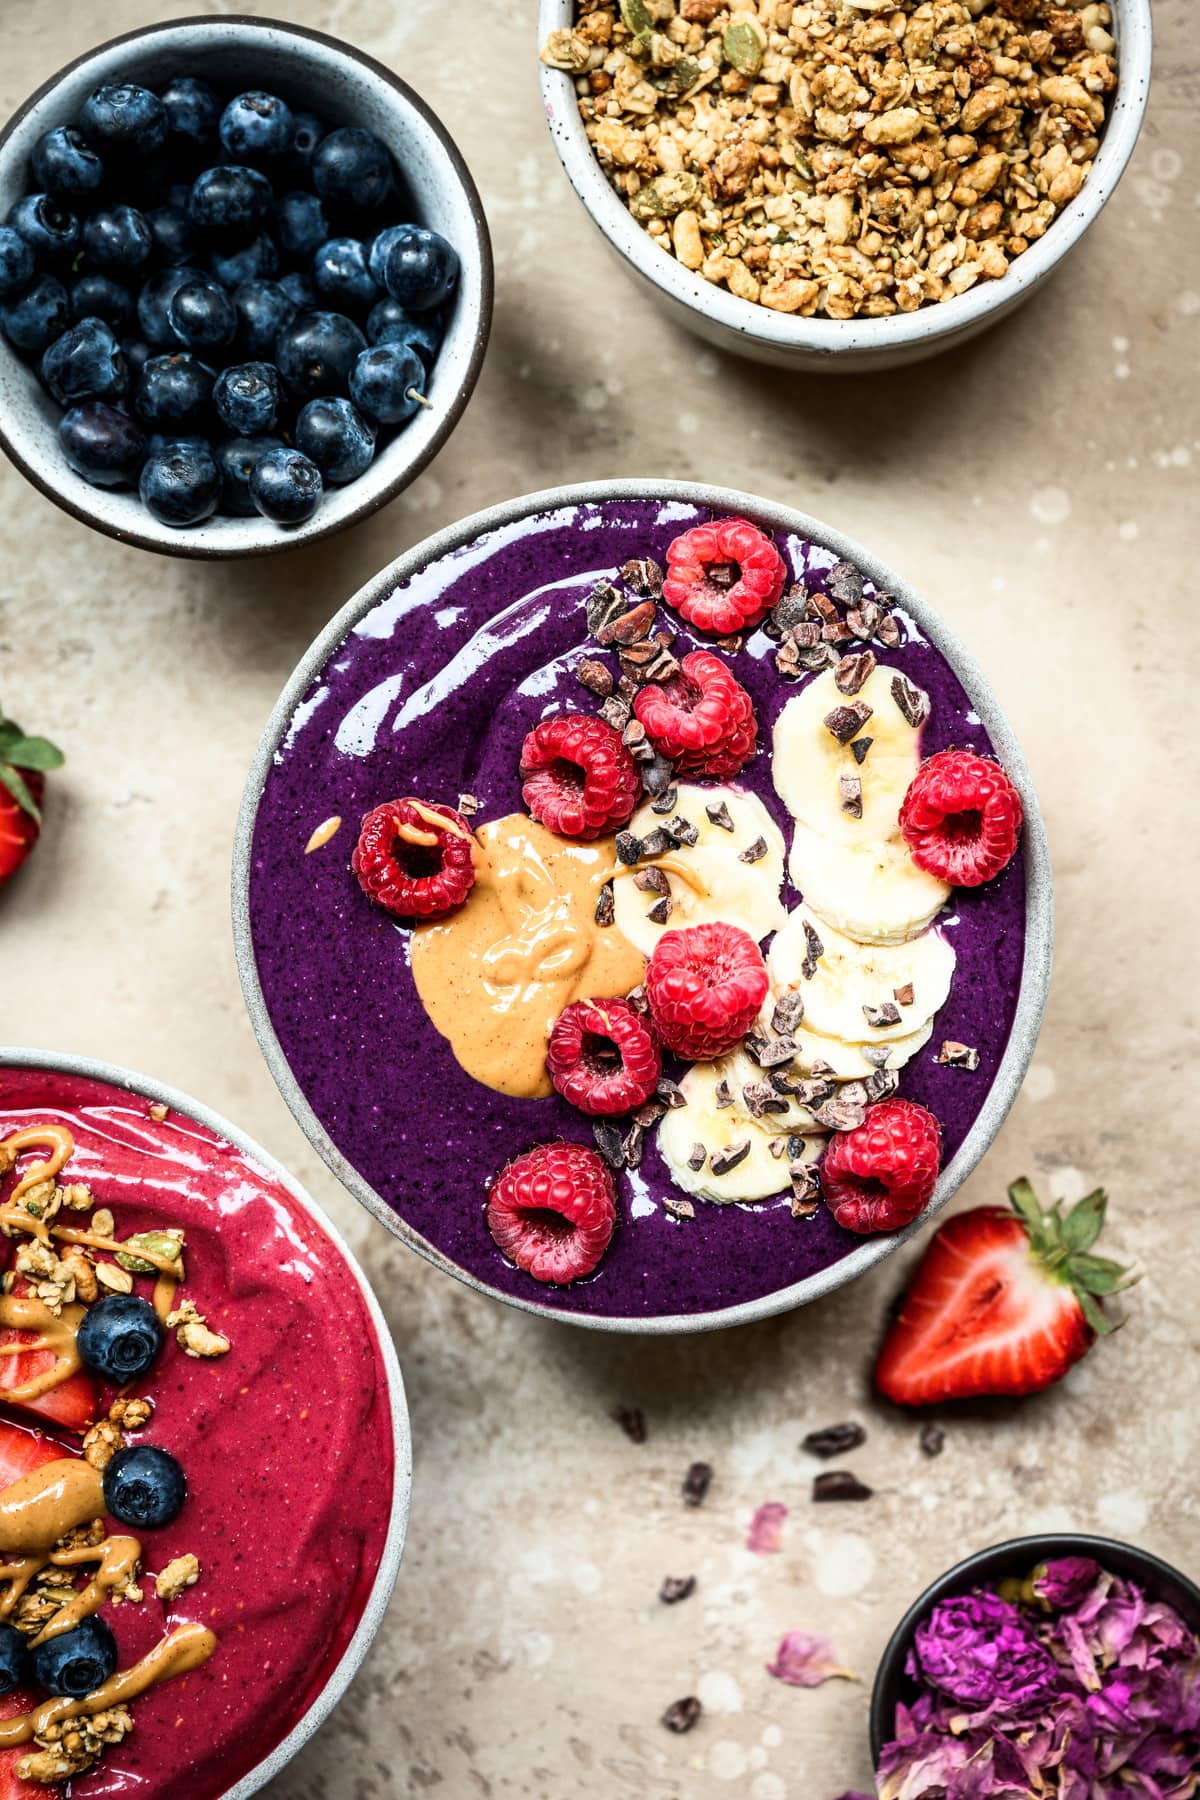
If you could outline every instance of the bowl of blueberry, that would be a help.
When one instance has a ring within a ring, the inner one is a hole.
[[[424,102],[388,69],[340,41],[273,20],[204,18],[148,28],[105,43],[57,74],[21,107],[0,134],[0,444],[22,473],[64,510],[116,538],[170,554],[216,557],[261,554],[330,534],[375,510],[409,484],[442,446],[468,403],[486,350],[493,297],[489,234],[476,187],[452,139]]]

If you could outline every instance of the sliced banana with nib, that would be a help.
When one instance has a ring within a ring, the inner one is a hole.
[[[928,698],[894,667],[879,664],[856,692],[846,693],[837,686],[833,669],[820,674],[784,707],[775,725],[772,770],[776,788],[795,820],[835,842],[849,844],[888,839],[897,832],[900,806],[920,763],[920,727],[910,721],[928,710]],[[897,681],[905,703],[902,708],[893,686]]]
[[[823,1070],[837,1081],[864,1080],[879,1069],[899,1070],[928,1043],[933,1031],[933,1022],[928,1022],[912,1035],[877,1044],[848,1043],[799,1028],[791,1034],[796,1044],[796,1052],[786,1072],[805,1076]]]
[[[796,825],[789,862],[791,880],[813,912],[843,934],[866,943],[900,944],[924,932],[944,906],[952,890],[938,878],[917,867],[902,836],[857,843],[836,842],[801,824]]]
[[[793,911],[771,945],[767,964],[775,989],[799,991],[804,1001],[803,1025],[806,1031],[854,1045],[883,1043],[910,1036],[931,1020],[947,999],[956,963],[956,953],[946,938],[932,929],[900,944],[862,943],[836,930],[804,905]]]
[[[778,1069],[769,1071],[760,1067],[744,1049],[737,1049],[721,1060],[719,1066],[737,1105],[771,1135],[783,1132],[805,1134],[820,1133],[823,1128],[808,1108],[800,1104],[795,1097],[779,1090],[771,1081],[771,1073],[781,1073],[788,1082],[795,1078],[796,1072],[788,1063]]]
[[[649,957],[665,930],[720,921],[739,926],[758,942],[783,925],[786,915],[780,896],[784,873],[785,841],[759,796],[738,787],[680,785],[674,812],[661,816],[647,804],[637,810],[626,829],[640,840],[653,840],[652,834],[682,817],[697,832],[696,842],[647,856],[637,867],[619,870],[613,881],[615,923],[627,939]]]
[[[667,1111],[658,1127],[657,1145],[674,1183],[689,1195],[721,1204],[759,1201],[790,1190],[789,1147],[793,1164],[816,1162],[824,1145],[824,1136],[793,1136],[793,1143],[777,1156],[772,1153],[771,1140],[787,1134],[765,1128],[744,1110],[736,1094],[731,1104],[718,1106],[718,1088],[729,1079],[722,1062],[694,1065],[679,1083],[687,1104]]]

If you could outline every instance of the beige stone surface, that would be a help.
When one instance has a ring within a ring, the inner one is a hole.
[[[480,179],[496,241],[499,294],[490,357],[476,398],[451,445],[411,491],[370,523],[309,553],[213,568],[156,559],[89,534],[0,467],[0,686],[6,708],[61,740],[68,754],[36,861],[0,900],[0,1040],[85,1052],[155,1073],[223,1110],[290,1164],[352,1238],[382,1296],[408,1378],[417,1454],[414,1511],[406,1561],[385,1630],[349,1699],[274,1790],[281,1800],[422,1795],[570,1800],[824,1800],[869,1782],[865,1704],[878,1652],[909,1598],[958,1554],[1016,1531],[1061,1524],[1127,1535],[1197,1569],[1196,1182],[1195,773],[1197,362],[1200,339],[1196,29],[1193,0],[1157,0],[1158,81],[1146,135],[1119,196],[1054,285],[1008,325],[952,356],[907,373],[836,381],[790,378],[711,353],[660,320],[608,258],[561,174],[540,120],[531,5],[502,0],[291,0],[288,17],[347,37],[398,68],[446,119]],[[1112,1190],[1112,1240],[1146,1269],[1125,1329],[1047,1397],[948,1417],[945,1455],[923,1460],[913,1424],[871,1400],[870,1352],[901,1271],[895,1264],[809,1311],[743,1331],[670,1343],[599,1338],[500,1309],[428,1269],[362,1216],[311,1153],[269,1079],[243,1012],[230,944],[227,889],[232,828],[246,764],[283,678],[328,615],[389,557],[477,506],[560,479],[655,473],[708,478],[793,501],[870,543],[933,598],[990,673],[1025,744],[1044,801],[1058,881],[1059,955],[1047,1021],[1025,1091],[963,1200],[992,1201],[1022,1171],[1070,1199],[1100,1181]],[[100,35],[191,11],[132,0],[2,0],[1,113]],[[853,1466],[878,1492],[866,1506],[813,1509],[801,1434],[849,1414],[870,1426]],[[781,1632],[791,1627],[827,1630],[862,1681],[799,1693],[764,1673]],[[743,1548],[749,1515],[766,1498],[791,1507],[783,1552],[757,1559]],[[676,1739],[657,1723],[666,1703],[692,1691],[706,1707],[695,1733]],[[708,1505],[685,1511],[678,1481],[695,1456],[717,1469]],[[608,1417],[618,1403],[644,1407],[650,1438],[635,1448]],[[696,1596],[672,1609],[655,1600],[664,1574],[696,1574]]]

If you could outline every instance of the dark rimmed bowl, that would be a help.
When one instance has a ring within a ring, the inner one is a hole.
[[[1134,1581],[1154,1597],[1173,1607],[1193,1630],[1200,1634],[1200,1585],[1152,1553],[1119,1540],[1076,1533],[1055,1533],[1012,1539],[976,1553],[957,1564],[926,1589],[905,1614],[888,1643],[878,1667],[871,1700],[870,1733],[872,1760],[877,1763],[883,1746],[893,1737],[897,1703],[913,1701],[919,1691],[903,1671],[916,1628],[941,1600],[961,1595],[977,1587],[993,1587],[1008,1576],[1025,1577],[1042,1561],[1069,1556],[1088,1556],[1112,1573]]]
[[[364,124],[386,142],[408,184],[417,217],[441,230],[459,252],[463,273],[427,393],[431,403],[392,438],[359,481],[328,489],[311,521],[286,530],[262,518],[217,517],[183,530],[162,524],[143,507],[135,491],[94,488],[65,465],[56,434],[61,412],[8,342],[0,337],[0,447],[38,490],[72,516],[118,540],[158,552],[194,558],[230,558],[265,554],[316,541],[370,515],[410,485],[446,442],[468,403],[483,362],[490,330],[493,296],[492,252],[483,207],[472,177],[448,132],[426,103],[386,66],[337,39],[277,20],[209,16],[143,28],[105,42],[60,70],[21,106],[0,133],[0,218],[26,189],[30,151],[43,132],[74,117],[86,96],[101,83],[128,79],[154,85],[182,69],[236,90],[244,86],[251,68],[259,85],[278,88],[289,101],[337,122]]]

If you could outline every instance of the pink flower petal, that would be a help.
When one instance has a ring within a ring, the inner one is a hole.
[[[769,1501],[762,1504],[756,1512],[750,1526],[747,1539],[747,1549],[756,1554],[777,1553],[782,1547],[783,1527],[788,1515],[788,1508],[783,1502]]]
[[[767,1665],[767,1672],[788,1685],[813,1689],[831,1678],[856,1679],[853,1673],[838,1663],[831,1641],[823,1635],[794,1631],[786,1634],[782,1640],[774,1662]]]

